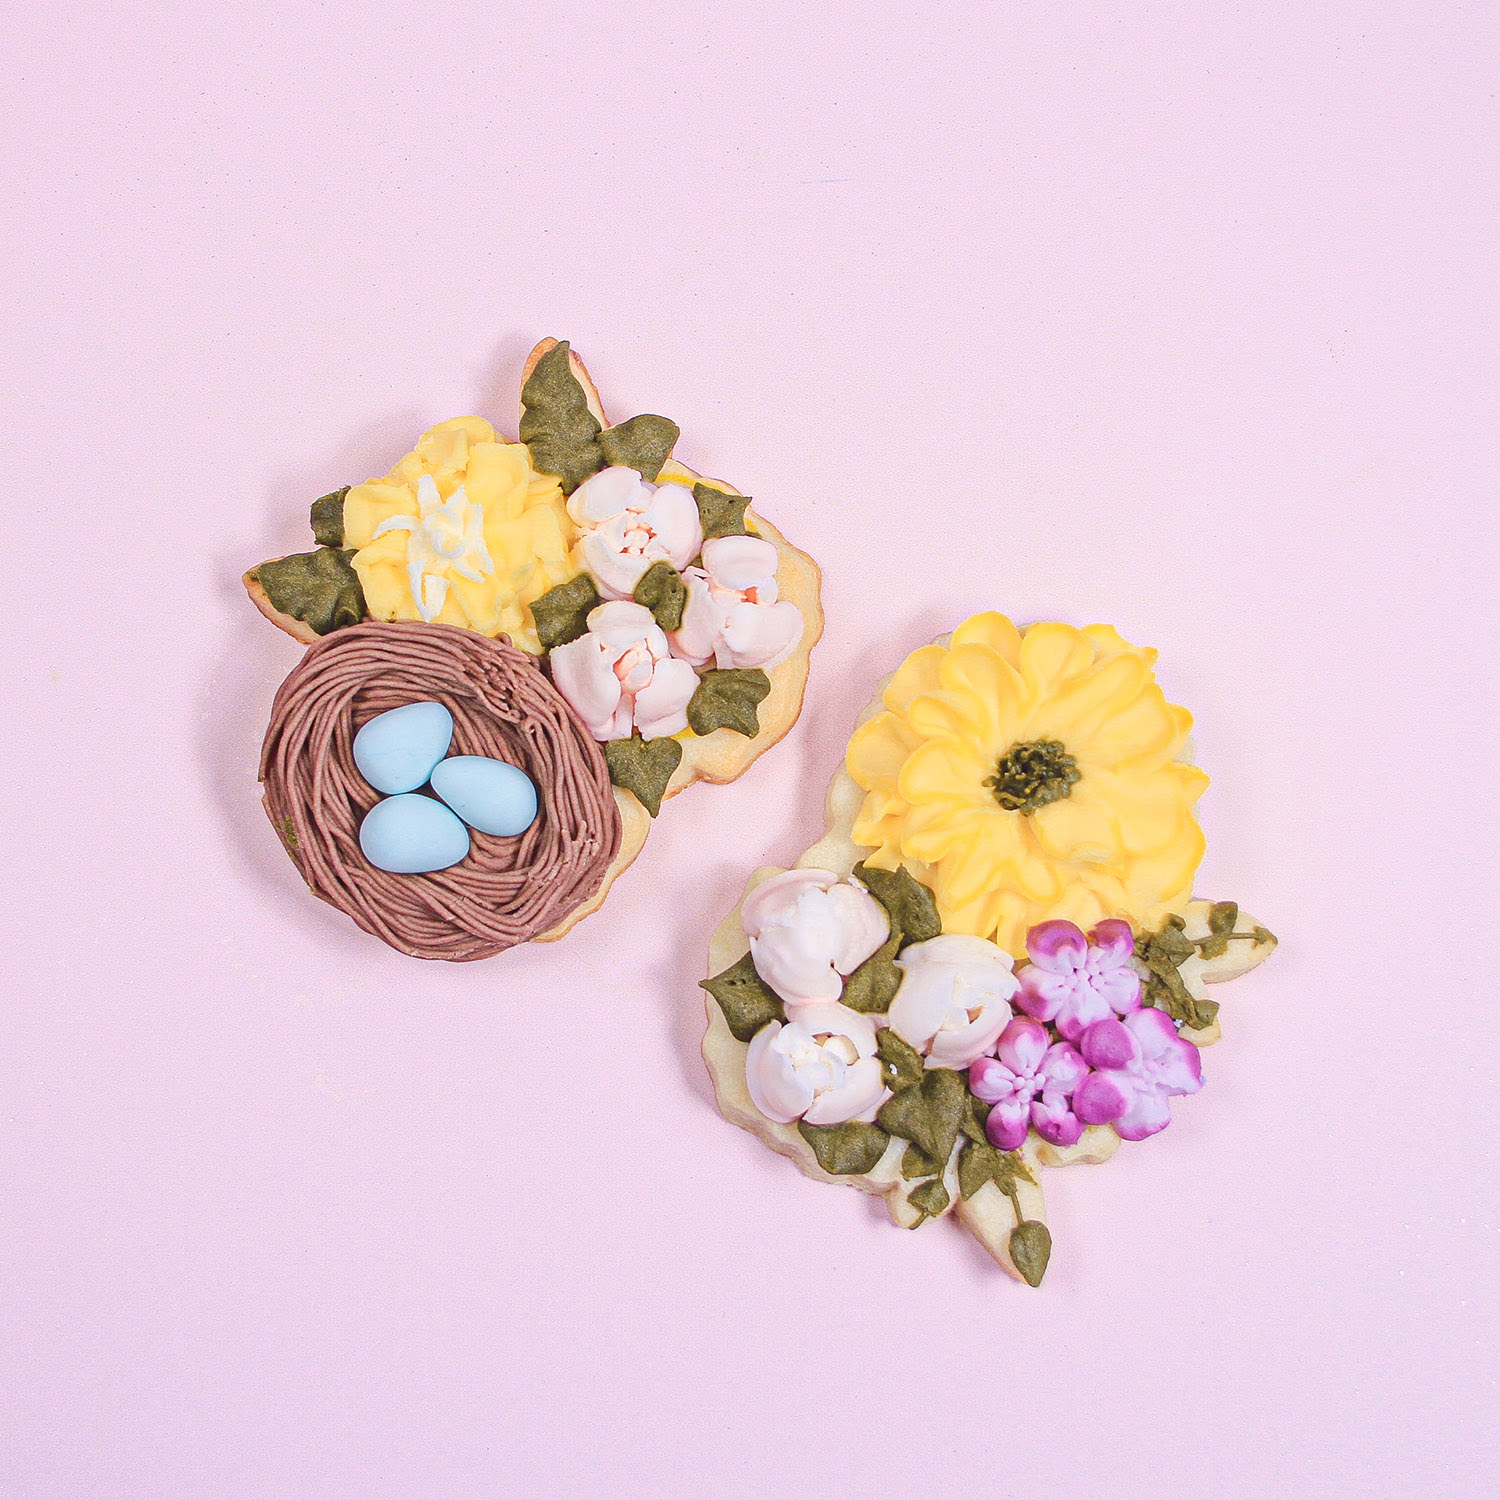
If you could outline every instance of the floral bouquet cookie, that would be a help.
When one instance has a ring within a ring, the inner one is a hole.
[[[1022,629],[989,612],[906,658],[862,717],[827,797],[827,834],[789,870],[761,869],[711,940],[705,1056],[722,1113],[815,1177],[885,1196],[892,1220],[910,1229],[953,1213],[1006,1270],[1037,1286],[1050,1256],[1039,1169],[1098,1161],[1169,1126],[1173,1101],[1204,1086],[1199,1051],[1219,1038],[1218,1006],[1207,989],[1251,969],[1273,950],[1275,938],[1233,902],[1194,898],[1192,884],[1205,847],[1194,809],[1209,779],[1190,762],[1188,711],[1168,702],[1154,678],[1155,651],[1130,646],[1113,627],[1041,623]]]
[[[315,549],[262,563],[243,577],[252,601],[273,622],[309,648],[276,695],[259,769],[269,819],[310,889],[396,949],[417,957],[466,961],[488,957],[525,940],[555,940],[602,903],[613,880],[634,860],[663,801],[697,780],[731,781],[788,731],[800,711],[811,649],[821,633],[818,568],[727,483],[699,475],[672,456],[680,430],[667,418],[643,414],[611,426],[587,371],[567,344],[545,339],[531,354],[523,374],[519,441],[505,440],[484,417],[460,417],[434,426],[383,476],[328,493],[310,506]]]

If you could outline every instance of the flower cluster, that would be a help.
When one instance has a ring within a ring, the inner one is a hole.
[[[1086,934],[1072,922],[1055,920],[1032,927],[1025,946],[1029,962],[1015,971],[1012,958],[989,940],[955,932],[908,944],[894,961],[900,982],[885,1014],[868,1015],[841,1003],[847,978],[886,943],[891,927],[886,911],[862,886],[823,870],[802,869],[775,876],[749,895],[741,912],[754,969],[785,1006],[786,1021],[770,1020],[752,1038],[746,1058],[747,1088],[758,1109],[771,1120],[824,1126],[872,1120],[889,1095],[877,1059],[879,1029],[887,1026],[932,1069],[967,1070],[968,1090],[988,1107],[984,1133],[998,1151],[1018,1150],[1030,1130],[1059,1148],[1074,1145],[1089,1125],[1112,1125],[1123,1139],[1142,1140],[1170,1123],[1169,1098],[1198,1091],[1202,1082],[1198,1052],[1164,1011],[1142,1005],[1142,982],[1128,922],[1104,920]]]
[[[771,669],[791,655],[803,636],[803,619],[796,605],[777,599],[778,553],[772,542],[750,534],[705,538],[693,491],[680,482],[648,483],[635,468],[615,464],[582,482],[567,502],[567,514],[580,533],[572,560],[590,576],[603,602],[587,615],[584,634],[552,649],[550,661],[557,686],[598,740],[669,737],[688,728],[687,710],[699,683],[698,671],[711,663],[721,669]],[[653,610],[635,599],[644,578],[656,565],[664,565],[677,582],[679,605],[664,630]]]

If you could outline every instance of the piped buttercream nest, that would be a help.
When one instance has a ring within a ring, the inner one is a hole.
[[[621,844],[621,820],[601,749],[532,658],[509,643],[443,624],[371,622],[337,630],[312,645],[277,693],[259,764],[267,814],[311,890],[397,950],[416,957],[464,962],[487,958],[521,942],[553,935],[602,888]],[[369,863],[359,847],[359,825],[381,796],[360,776],[353,759],[353,738],[365,722],[388,710],[421,700],[441,703],[454,717],[452,753],[502,759],[523,769],[538,789],[539,813],[531,828],[512,838],[471,831],[471,854],[450,868],[430,874],[391,874]]]

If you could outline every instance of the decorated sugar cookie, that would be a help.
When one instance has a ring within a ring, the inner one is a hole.
[[[1275,937],[1231,901],[1199,899],[1192,893],[1205,842],[1194,809],[1209,779],[1190,762],[1190,713],[1168,702],[1154,678],[1155,651],[1130,646],[1113,627],[1041,623],[1022,629],[989,612],[906,658],[861,718],[827,798],[827,833],[788,870],[760,869],[710,942],[705,1054],[721,1112],[816,1178],[884,1196],[895,1224],[911,1228],[953,1214],[1006,1270],[1037,1286],[1051,1256],[1040,1169],[1107,1160],[1123,1141],[1142,1142],[1170,1125],[1174,1103],[1204,1087],[1200,1050],[1220,1038],[1218,1008],[1207,987],[1241,976],[1273,951]]]
[[[311,891],[395,948],[412,956],[465,961],[486,958],[523,941],[557,939],[601,904],[612,882],[636,857],[664,801],[695,781],[729,782],[787,733],[800,711],[811,650],[822,630],[818,568],[727,483],[699,475],[674,457],[678,426],[651,414],[610,426],[588,372],[567,344],[545,339],[529,356],[522,378],[519,442],[507,440],[483,417],[460,417],[431,428],[385,475],[328,493],[310,506],[315,549],[262,563],[243,578],[260,612],[309,648],[276,695],[259,767],[268,817]]]

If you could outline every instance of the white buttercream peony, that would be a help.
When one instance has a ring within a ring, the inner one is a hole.
[[[691,491],[680,484],[651,485],[631,466],[611,466],[594,475],[577,488],[567,502],[568,513],[581,530],[577,559],[592,575],[604,599],[629,599],[640,579],[654,561],[664,560],[680,571],[696,556],[703,542],[699,512]]]
[[[839,1001],[843,990],[843,980],[882,945],[890,933],[887,912],[861,887],[841,880],[831,871],[799,868],[773,877],[750,892],[740,913],[758,975],[789,1005]]]
[[[869,1018],[839,1004],[814,1004],[800,1007],[785,1025],[772,1020],[751,1041],[746,1059],[746,1081],[751,1098],[762,1114],[781,1124],[801,1119],[812,1125],[829,1126],[857,1119],[870,1121],[888,1096],[876,1051],[876,1028]]]
[[[713,658],[718,668],[771,668],[787,658],[801,641],[804,625],[800,610],[790,602],[778,600],[776,547],[762,538],[745,535],[711,539],[702,546],[702,566],[686,568],[682,576],[688,592],[681,627],[672,637],[676,653],[699,666]]]
[[[588,632],[577,640],[553,648],[549,657],[554,683],[597,740],[605,741],[628,737],[636,729],[646,739],[675,735],[687,728],[686,707],[698,685],[698,675],[688,663],[671,657],[666,637],[645,607],[623,601],[608,601],[596,607],[587,617]]]
[[[948,934],[908,946],[895,961],[904,975],[888,1011],[888,1025],[925,1056],[928,1067],[964,1068],[989,1051],[1013,1016],[1010,999],[1019,990],[1011,957],[987,939],[961,934]]]

